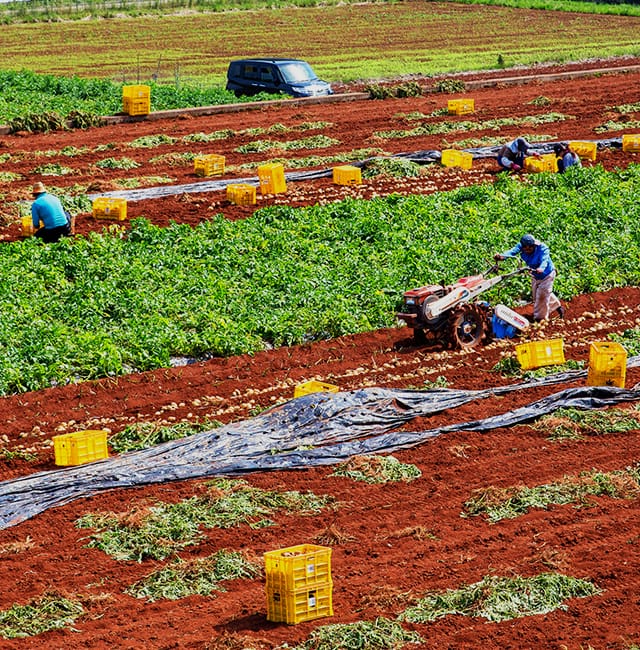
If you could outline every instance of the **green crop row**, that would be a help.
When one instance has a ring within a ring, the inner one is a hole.
[[[124,84],[102,79],[86,79],[78,77],[62,77],[23,71],[0,71],[0,123],[8,124],[15,120],[15,130],[43,130],[29,127],[29,118],[49,113],[59,116],[59,121],[77,113],[84,113],[101,116],[117,114],[123,111],[122,90]],[[205,87],[200,85],[182,86],[162,85],[149,81],[152,111],[234,103],[238,101],[234,94],[218,86]],[[252,98],[259,101],[270,96],[262,94]]]
[[[232,355],[392,326],[405,289],[456,278],[487,269],[494,253],[510,247],[526,231],[549,243],[559,270],[557,289],[562,297],[640,283],[640,166],[632,165],[627,169],[609,173],[597,166],[562,175],[540,174],[526,183],[507,177],[490,184],[425,196],[391,196],[370,201],[348,200],[323,206],[296,208],[277,206],[260,209],[248,220],[230,222],[219,215],[195,228],[176,224],[160,229],[144,219],[134,220],[128,233],[113,226],[105,232],[45,245],[34,239],[5,244],[0,262],[0,393],[7,394],[68,382],[171,365],[171,356]],[[488,299],[511,303],[528,295],[528,279],[520,277],[507,286],[500,285]]]

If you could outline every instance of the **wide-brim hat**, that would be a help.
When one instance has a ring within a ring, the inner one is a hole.
[[[46,191],[46,189],[43,183],[41,182],[37,182],[33,185],[32,192],[33,194],[37,194],[42,193]]]

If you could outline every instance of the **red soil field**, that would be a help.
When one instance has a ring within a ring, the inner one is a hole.
[[[550,441],[544,432],[526,425],[485,432],[448,433],[414,448],[393,454],[402,462],[416,464],[423,476],[410,483],[369,485],[331,476],[332,467],[249,473],[244,478],[255,487],[333,495],[341,506],[309,518],[277,513],[274,527],[204,530],[205,541],[178,554],[185,559],[210,555],[220,549],[240,549],[259,559],[265,551],[305,543],[322,543],[332,546],[334,616],[295,625],[267,622],[264,579],[231,581],[212,596],[148,603],[123,593],[127,587],[167,562],[117,562],[99,550],[85,548],[88,531],[75,528],[75,519],[91,511],[125,512],[157,500],[174,502],[205,492],[205,480],[193,480],[105,493],[52,509],[0,533],[0,610],[52,592],[83,600],[86,612],[70,629],[0,643],[1,648],[151,648],[212,649],[271,648],[303,642],[316,626],[395,617],[424,592],[457,588],[489,576],[532,576],[550,570],[593,581],[602,591],[596,596],[568,601],[565,609],[499,623],[452,615],[425,625],[403,624],[422,633],[424,648],[621,648],[640,644],[637,621],[640,608],[640,510],[637,499],[593,498],[587,507],[556,506],[492,524],[482,517],[461,518],[465,503],[481,488],[547,484],[591,469],[610,471],[634,465],[640,458],[640,431],[597,436],[578,441]],[[513,340],[499,341],[466,353],[416,346],[406,328],[395,328],[306,345],[0,398],[4,447],[33,449],[38,460],[2,460],[0,470],[2,480],[55,468],[50,439],[61,432],[104,427],[115,433],[132,422],[210,418],[230,423],[291,396],[295,385],[310,379],[324,380],[347,390],[368,386],[410,388],[443,375],[452,389],[480,389],[512,381],[491,370],[504,354],[513,354]],[[193,145],[164,145],[150,150],[127,147],[133,139],[154,133],[180,137],[190,133],[320,121],[332,122],[323,132],[341,142],[333,148],[308,153],[323,155],[374,146],[394,153],[445,148],[441,136],[381,141],[374,132],[408,127],[400,116],[417,111],[428,114],[456,95],[428,94],[414,98],[286,106],[238,113],[128,123],[84,131],[8,135],[1,138],[0,152],[26,153],[5,168],[24,175],[5,195],[26,198],[35,179],[57,187],[92,183],[95,192],[111,190],[116,176],[169,174],[177,184],[198,182],[191,169],[148,164],[148,158],[165,152],[193,150]],[[523,132],[555,135],[557,140],[611,138],[633,130],[597,135],[593,129],[611,119],[624,120],[612,107],[640,101],[640,71],[551,80],[539,76],[555,70],[538,69],[518,72],[541,77],[532,82],[468,88],[464,95],[475,97],[477,121],[555,111],[573,115],[575,120],[493,132],[506,140]],[[586,362],[591,342],[640,324],[640,287],[580,296],[567,304],[566,320],[555,319],[537,330],[537,337],[563,337],[567,358]],[[276,202],[304,205],[351,196],[368,197],[396,192],[429,192],[495,179],[497,164],[485,159],[468,171],[431,166],[425,177],[409,180],[377,179],[349,188],[334,186],[330,178],[291,184],[286,194],[259,199],[258,207]],[[230,219],[247,218],[255,208],[230,206],[223,192],[203,192],[129,203],[128,213],[164,226],[171,221],[194,224],[219,211]],[[581,382],[525,390],[483,400],[408,424],[407,430],[424,430],[499,414]],[[111,152],[45,158],[75,169],[73,174],[53,179],[30,173],[41,161],[27,152],[114,143]],[[243,135],[206,145],[206,152],[224,154],[228,166],[268,157],[235,153],[236,146],[258,138]],[[105,156],[133,157],[145,165],[130,172],[101,171],[92,164]],[[636,156],[612,147],[598,152],[598,163],[611,170],[638,161]],[[107,225],[86,214],[77,217],[77,236]],[[18,222],[0,228],[4,242],[20,238]],[[640,369],[628,369],[627,387],[640,381]],[[529,103],[542,95],[551,101],[543,110]],[[300,157],[302,153],[278,152],[278,156]],[[464,77],[469,85],[479,74]]]

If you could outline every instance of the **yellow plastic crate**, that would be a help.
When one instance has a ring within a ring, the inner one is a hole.
[[[552,172],[554,173],[558,171],[557,160],[556,155],[552,153],[550,154],[545,154],[539,157],[529,156],[524,159],[524,170],[531,173]]]
[[[297,624],[303,622],[333,615],[332,590],[333,583],[329,582],[298,590],[283,591],[266,586],[267,606],[267,620],[274,622],[283,622],[289,624]]]
[[[628,134],[622,136],[622,150],[625,152],[640,152],[640,134]]]
[[[102,459],[108,458],[107,433],[105,430],[86,430],[73,433],[65,434],[53,437],[54,447],[55,465],[64,466],[78,465]]]
[[[267,585],[278,591],[294,591],[320,584],[331,582],[331,560],[332,548],[310,544],[303,544],[264,553],[265,571]]]
[[[31,215],[27,216],[26,215],[21,217],[22,236],[27,237],[32,236],[35,231],[33,227],[33,223]]]
[[[448,100],[448,106],[447,106],[449,114],[461,115],[473,113],[475,109],[475,103],[474,99],[466,98],[461,99],[456,99]]]
[[[592,161],[595,161],[597,156],[597,143],[588,141],[570,141],[569,144],[570,148],[582,158]]]
[[[317,392],[330,392],[335,393],[339,392],[339,387],[335,385],[314,380],[310,380],[296,386],[294,390],[294,397],[298,397]]]
[[[123,112],[132,115],[145,115],[150,113],[150,87],[146,85],[132,85],[128,86],[123,86],[122,90],[123,108]]]
[[[361,170],[359,167],[347,165],[333,167],[333,183],[340,185],[358,185],[362,183],[362,177]]]
[[[256,204],[256,187],[248,184],[229,184],[227,187],[227,200],[236,205],[251,205]]]
[[[472,165],[473,157],[471,153],[452,149],[446,149],[441,152],[441,162],[443,166],[450,167],[459,167],[465,169],[471,169]]]
[[[207,155],[199,156],[194,159],[194,170],[195,174],[201,177],[207,177],[217,175],[223,175],[225,172],[225,156],[214,154],[209,154]]]
[[[99,197],[94,199],[92,205],[92,216],[97,219],[112,220],[117,220],[121,221],[127,219],[127,203],[125,198],[117,198]]]
[[[522,369],[525,370],[537,368],[550,365],[559,365],[565,363],[563,339],[548,339],[550,340],[534,341],[516,345],[516,355]]]
[[[590,347],[587,385],[592,386],[616,386],[621,388],[625,388],[626,375],[627,353],[625,349],[621,344],[613,342],[592,342]]]
[[[258,175],[261,193],[264,195],[283,193],[287,190],[283,163],[266,163],[258,167]]]

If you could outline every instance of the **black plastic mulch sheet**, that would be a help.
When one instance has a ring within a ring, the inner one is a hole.
[[[470,422],[455,423],[426,431],[393,431],[418,417],[425,417],[458,407],[469,402],[534,387],[576,380],[586,376],[586,371],[570,371],[519,384],[482,390],[435,389],[422,391],[374,388],[335,393],[313,393],[276,406],[254,418],[153,447],[84,465],[43,472],[0,483],[0,530],[15,525],[48,509],[108,490],[203,477],[337,464],[355,455],[382,453],[413,447],[439,435],[454,431],[473,431],[482,432],[528,422],[561,408],[595,409],[640,399],[640,391],[609,387],[583,387],[566,389],[525,406],[496,416]],[[639,365],[640,356],[628,361],[629,366]]]
[[[128,201],[135,201],[189,193],[196,193],[226,190],[227,185],[238,183],[258,186],[259,182],[257,176],[243,178],[210,180],[180,185],[169,185],[131,190],[121,190],[87,195],[92,200],[98,197],[124,198]],[[395,154],[391,157],[401,158],[420,164],[441,162],[441,152],[437,150],[421,150],[423,151],[401,153]],[[284,175],[286,182],[299,182],[332,176],[333,168],[319,170],[288,172]],[[462,150],[472,154],[474,159],[490,158],[498,156],[499,146],[466,149]],[[600,148],[622,147],[622,137],[591,141],[595,143]],[[539,144],[532,143],[531,149],[541,154],[552,153],[555,142],[548,142]],[[350,162],[349,165],[365,168],[368,162],[376,158],[371,158],[361,161]]]

